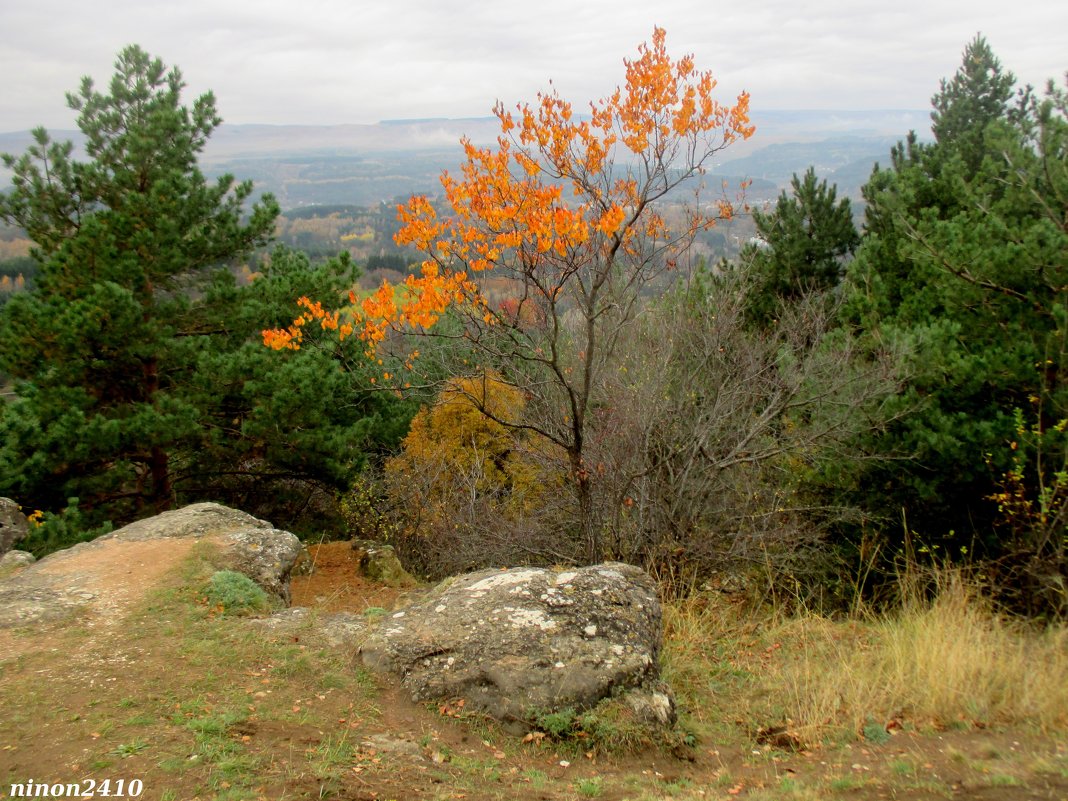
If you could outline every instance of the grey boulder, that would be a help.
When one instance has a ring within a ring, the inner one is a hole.
[[[29,529],[27,518],[22,514],[20,506],[11,499],[0,497],[0,558],[12,549],[17,542],[27,536]]]
[[[11,550],[4,554],[0,559],[0,570],[12,570],[24,567],[34,563],[36,559],[32,553],[20,550]]]
[[[658,660],[662,637],[661,608],[653,580],[641,569],[620,563],[607,563],[585,568],[561,571],[538,568],[481,571],[442,582],[424,600],[386,616],[360,649],[362,660],[370,669],[397,674],[415,701],[464,698],[466,708],[482,711],[517,731],[530,727],[537,715],[565,709],[584,710],[611,696],[633,696],[635,710],[663,725],[674,724],[674,702],[658,680]]]
[[[391,587],[411,587],[418,583],[403,567],[392,546],[361,539],[356,539],[350,544],[358,559],[360,575]]]
[[[220,542],[220,566],[245,574],[265,590],[279,599],[287,606],[290,602],[290,575],[302,551],[302,544],[296,536],[242,511],[215,503],[205,502],[190,505],[138,521],[94,540],[93,545],[111,540],[136,541],[175,538],[214,538]]]

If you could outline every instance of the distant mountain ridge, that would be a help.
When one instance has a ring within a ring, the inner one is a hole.
[[[465,136],[477,144],[493,143],[500,131],[496,117],[386,120],[375,124],[317,125],[221,124],[207,144],[201,162],[208,176],[230,173],[256,182],[258,192],[273,192],[285,209],[314,204],[350,203],[369,206],[412,193],[436,193],[441,170],[457,167],[463,155],[458,142]],[[929,112],[916,110],[818,111],[767,110],[751,114],[758,133],[748,141],[735,143],[723,152],[723,161],[714,164],[714,172],[750,176],[780,187],[787,185],[791,175],[813,164],[820,175],[834,181],[839,173],[842,194],[856,194],[876,160],[888,161],[889,147],[913,129],[924,139],[930,131]],[[21,154],[33,143],[30,131],[0,133],[0,152]],[[82,138],[78,131],[50,130],[54,140],[71,139],[80,150]],[[0,168],[0,181],[6,184],[11,174]]]

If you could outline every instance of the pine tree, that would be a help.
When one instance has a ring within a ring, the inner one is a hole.
[[[261,260],[260,276],[240,287],[230,271],[217,271],[186,323],[186,328],[211,334],[185,338],[192,367],[181,395],[199,410],[197,435],[183,450],[174,477],[177,494],[186,498],[210,497],[250,511],[292,531],[323,530],[334,495],[349,488],[358,472],[370,461],[379,462],[399,444],[419,403],[374,389],[372,378],[382,369],[366,357],[364,344],[355,338],[278,354],[261,345],[262,329],[289,321],[295,297],[309,297],[332,311],[341,307],[358,276],[358,269],[346,254],[313,267],[306,255],[280,247]]]
[[[850,201],[845,197],[838,201],[836,187],[817,180],[814,169],[810,167],[800,179],[795,173],[791,182],[791,196],[783,191],[771,213],[755,211],[753,215],[758,234],[765,244],[749,248],[743,259],[749,258],[754,281],[753,294],[747,314],[761,324],[773,319],[782,301],[797,301],[803,294],[831,289],[841,281],[845,261],[859,243],[859,236],[853,221]]]
[[[121,52],[107,92],[98,91],[89,77],[67,99],[85,139],[86,161],[74,160],[71,142],[53,142],[43,128],[33,131],[34,143],[22,157],[3,156],[5,165],[14,173],[12,191],[0,198],[0,219],[22,226],[35,244],[31,254],[40,267],[35,291],[15,296],[4,308],[0,328],[0,368],[19,382],[19,399],[4,412],[5,452],[23,456],[0,465],[0,486],[42,508],[63,508],[66,495],[79,495],[89,505],[109,504],[120,519],[144,508],[163,510],[175,501],[172,456],[179,445],[197,435],[199,411],[180,392],[191,368],[184,344],[197,281],[269,240],[279,208],[269,195],[245,210],[253,190],[251,182],[237,183],[229,174],[209,183],[197,166],[198,155],[220,121],[210,92],[184,107],[182,75],[133,45]]]
[[[965,48],[960,69],[951,79],[941,81],[940,90],[932,99],[932,129],[937,143],[951,148],[963,157],[969,170],[976,171],[986,152],[984,135],[991,123],[1012,118],[1012,110],[1009,102],[1014,95],[1016,80],[1012,73],[1004,70],[983,36],[977,35]]]
[[[1047,101],[1037,102],[1026,89],[1013,101],[1014,79],[1004,71],[981,37],[966,48],[962,66],[933,99],[935,142],[924,144],[913,136],[893,150],[891,168],[876,171],[864,192],[868,203],[864,241],[849,269],[849,321],[867,332],[873,347],[894,342],[909,349],[909,388],[895,401],[902,418],[869,447],[893,461],[872,464],[863,477],[860,497],[874,504],[892,530],[900,532],[902,511],[910,528],[934,541],[957,532],[956,548],[974,541],[989,555],[1003,557],[1022,546],[1004,535],[1004,504],[996,500],[1001,482],[1014,463],[1014,449],[1022,447],[1021,414],[1048,429],[1066,416],[1065,350],[1068,279],[1068,233],[1063,218],[1068,189],[1068,121],[1063,92],[1052,91]],[[1041,467],[1030,466],[1021,477],[1023,493],[1034,499],[1060,466],[1048,461]]]

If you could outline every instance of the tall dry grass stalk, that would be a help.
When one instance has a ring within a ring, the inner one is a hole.
[[[887,615],[863,614],[842,622],[806,612],[786,618],[769,615],[759,622],[740,617],[727,606],[693,599],[669,605],[666,616],[668,635],[665,670],[691,714],[699,721],[740,721],[753,729],[770,725],[788,725],[801,739],[811,742],[897,719],[914,725],[1025,724],[1048,730],[1068,729],[1068,626],[1059,624],[1042,627],[1009,620],[994,613],[978,592],[956,573],[939,573],[933,599],[925,600],[909,586],[903,587],[901,608]]]

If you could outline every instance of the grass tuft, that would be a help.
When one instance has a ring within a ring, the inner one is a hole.
[[[212,575],[204,592],[204,596],[209,606],[217,609],[224,614],[251,614],[269,611],[271,607],[270,599],[264,590],[244,574],[229,570],[220,570]]]
[[[700,596],[666,606],[665,673],[687,714],[708,729],[719,721],[736,721],[750,731],[780,725],[806,743],[862,737],[875,741],[888,739],[889,722],[942,727],[996,724],[1034,726],[1049,731],[1068,725],[1068,625],[1058,624],[1039,627],[1000,617],[957,573],[942,573],[934,600],[909,600],[896,612],[883,615],[863,614],[848,620],[834,620],[807,612],[783,619],[771,614],[748,620],[726,604]]]

